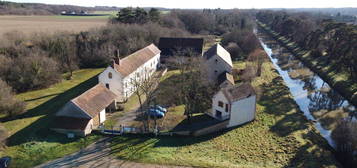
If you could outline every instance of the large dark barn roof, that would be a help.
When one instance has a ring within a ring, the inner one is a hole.
[[[187,51],[191,50],[192,51],[200,55],[202,55],[203,44],[204,42],[203,38],[176,38],[162,37],[164,38],[160,38],[159,44],[159,48],[161,51],[161,56],[172,56],[178,53],[182,54],[183,56],[187,56]]]

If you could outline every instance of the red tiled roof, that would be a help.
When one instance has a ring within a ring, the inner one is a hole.
[[[87,113],[93,118],[98,115],[100,111],[101,111],[111,104],[117,96],[116,94],[109,90],[102,84],[100,83],[85,92],[79,96],[71,100],[74,104],[75,104],[82,110]]]
[[[120,65],[116,64],[114,64],[114,69],[115,69],[124,77],[128,76],[130,74],[140,67],[142,65],[155,56],[161,52],[154,44],[150,44],[150,45],[142,49],[141,49],[126,57],[121,60],[120,61]]]

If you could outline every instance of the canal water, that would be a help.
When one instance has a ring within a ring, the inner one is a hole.
[[[256,33],[264,49],[273,63],[276,69],[283,79],[288,87],[293,97],[300,109],[308,119],[314,121],[316,127],[324,138],[326,139],[331,146],[335,148],[335,144],[331,136],[331,131],[335,128],[338,121],[345,118],[349,118],[354,119],[356,114],[356,108],[340,95],[337,91],[333,89],[315,73],[305,66],[286,49],[261,30],[257,30]]]

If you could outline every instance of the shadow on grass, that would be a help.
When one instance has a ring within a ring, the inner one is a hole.
[[[31,99],[24,100],[26,101],[24,102],[29,102],[41,99],[53,96],[56,96],[60,94],[61,93],[54,93],[56,94],[52,94],[39,97]]]
[[[172,132],[181,131],[194,131],[208,127],[219,123],[222,122],[222,121],[215,119],[205,114],[198,114],[193,116],[192,116],[189,121],[187,118],[182,121],[171,130]]]
[[[326,166],[332,166],[336,165],[336,161],[332,160],[329,154],[328,150],[333,151],[333,149],[328,145],[327,141],[314,131],[311,130],[312,126],[309,127],[307,118],[303,115],[295,101],[290,97],[288,97],[290,91],[283,83],[281,76],[274,78],[271,83],[262,85],[263,93],[260,102],[258,103],[266,107],[264,112],[276,116],[277,121],[270,129],[270,131],[282,137],[286,137],[288,140],[285,146],[288,152],[294,153],[294,155],[289,161],[288,165],[283,167],[320,167],[321,165]],[[306,133],[302,133],[302,137],[307,144],[301,145],[293,145],[299,143],[294,136],[293,133],[298,131],[306,131]]]
[[[44,115],[44,116],[12,135],[8,139],[8,146],[13,146],[21,144],[31,140],[35,140],[44,141],[67,143],[68,142],[67,138],[57,138],[61,135],[55,133],[50,130],[55,113],[64,105],[69,101],[87,90],[94,86],[98,83],[97,76],[95,76],[64,92],[44,103],[15,118],[18,119],[22,119],[30,117],[34,117]],[[69,141],[74,141],[73,139]]]

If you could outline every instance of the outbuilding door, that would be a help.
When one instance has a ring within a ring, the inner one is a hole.
[[[216,111],[216,117],[218,118],[222,118],[222,112],[221,112],[217,110]]]

